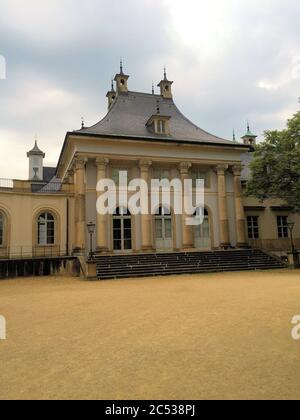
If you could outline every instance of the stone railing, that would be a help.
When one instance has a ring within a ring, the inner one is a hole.
[[[0,188],[7,189],[13,189],[14,187],[14,181],[12,179],[8,179],[0,178]]]
[[[25,192],[40,193],[44,194],[55,193],[73,193],[74,189],[73,184],[69,184],[63,183],[57,181],[46,184],[40,183],[31,183],[30,181],[16,180],[0,178],[0,191],[8,191]]]

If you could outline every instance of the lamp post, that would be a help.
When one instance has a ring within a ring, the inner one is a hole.
[[[295,248],[293,236],[293,232],[295,225],[295,223],[291,221],[288,221],[287,224],[287,226],[290,232],[291,243],[292,253],[294,256],[295,252]]]
[[[298,253],[295,248],[293,233],[295,227],[295,223],[291,221],[287,221],[287,226],[290,232],[291,244],[293,259],[293,263],[295,268],[298,268],[299,266],[299,257]]]
[[[93,249],[93,235],[95,232],[96,224],[92,222],[89,222],[87,225],[88,232],[90,236],[90,247],[89,260],[93,260],[94,256]]]

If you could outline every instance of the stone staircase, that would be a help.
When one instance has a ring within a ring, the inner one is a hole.
[[[250,249],[245,250],[239,250],[200,252],[139,254],[106,256],[100,256],[96,257],[97,265],[97,276],[99,280],[145,277],[205,273],[244,271],[279,269],[286,268],[285,264],[281,263],[278,259],[260,250]]]

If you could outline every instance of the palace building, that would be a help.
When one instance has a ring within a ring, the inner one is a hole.
[[[121,65],[120,72],[116,75],[111,90],[107,93],[108,109],[107,115],[92,127],[84,127],[67,133],[56,168],[44,167],[45,153],[39,149],[37,142],[32,150],[28,152],[29,170],[28,180],[0,180],[0,258],[70,255],[82,255],[89,250],[90,237],[86,224],[91,221],[97,226],[93,238],[93,248],[98,255],[153,253],[158,252],[203,251],[253,247],[279,253],[287,253],[290,249],[289,231],[287,225],[288,218],[297,224],[294,232],[296,246],[300,248],[300,217],[292,214],[285,204],[277,201],[260,203],[256,198],[244,197],[243,188],[249,176],[249,166],[257,138],[251,131],[249,126],[241,142],[226,140],[208,133],[188,120],[175,105],[172,92],[173,82],[168,80],[166,72],[158,85],[160,94],[129,91],[129,76],[125,74]],[[205,179],[205,219],[201,226],[187,226],[184,222],[185,215],[175,215],[172,208],[165,212],[162,205],[154,215],[132,215],[129,209],[123,213],[117,204],[115,215],[101,215],[96,212],[97,193],[96,186],[99,179],[110,178],[118,183],[119,171],[126,171],[129,180],[140,178],[149,183],[151,179]]]

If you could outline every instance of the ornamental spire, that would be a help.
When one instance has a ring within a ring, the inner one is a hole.
[[[233,129],[233,142],[236,143],[237,143],[236,138],[235,129]]]
[[[168,80],[167,77],[167,73],[166,66],[164,66],[164,80],[167,81]]]

